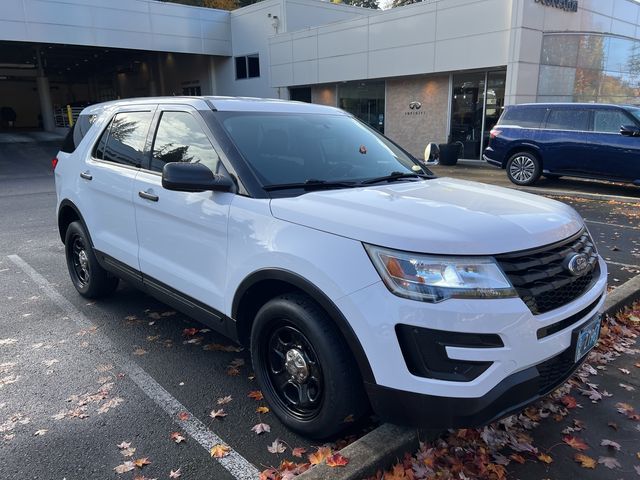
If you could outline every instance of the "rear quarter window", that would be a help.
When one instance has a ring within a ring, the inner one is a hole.
[[[547,112],[547,107],[521,107],[515,106],[513,107],[507,108],[499,120],[498,125],[505,125],[518,126],[522,128],[540,128],[543,122]]]

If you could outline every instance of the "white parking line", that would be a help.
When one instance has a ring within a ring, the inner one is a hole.
[[[629,229],[640,230],[640,227],[633,226],[629,225],[625,225],[613,224],[604,222],[596,221],[585,219],[585,222],[595,224],[614,227],[617,228],[624,228]]]
[[[613,265],[618,266],[631,268],[636,269],[640,269],[640,264],[633,265],[631,264],[626,264],[612,261],[606,260],[604,261],[609,265]]]
[[[116,365],[152,400],[168,414],[175,423],[181,426],[184,431],[200,444],[208,453],[214,445],[225,443],[221,438],[207,428],[204,423],[191,414],[184,406],[158,383],[144,370],[131,360],[102,333],[95,333],[96,345],[101,354],[108,358],[109,362]],[[9,255],[8,258],[36,283],[43,293],[51,300],[73,321],[81,328],[86,329],[95,326],[88,318],[54,288],[49,282],[18,255]],[[219,463],[237,479],[255,480],[259,475],[257,468],[233,449],[228,456],[218,459]],[[181,412],[186,412],[190,414],[188,420],[181,420],[176,417]]]

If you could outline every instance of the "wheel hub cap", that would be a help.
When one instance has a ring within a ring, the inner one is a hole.
[[[309,374],[309,369],[307,364],[301,351],[297,349],[291,349],[286,352],[285,366],[286,370],[293,380],[299,383],[305,382]]]
[[[83,270],[87,270],[88,264],[88,258],[86,252],[83,250],[81,250],[78,255],[78,258],[80,266]]]

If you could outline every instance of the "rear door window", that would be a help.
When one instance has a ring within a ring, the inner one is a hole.
[[[601,133],[619,133],[622,125],[634,124],[622,111],[611,109],[598,109],[593,112],[594,118],[594,131]]]
[[[509,107],[503,114],[498,123],[500,125],[507,125],[518,126],[524,128],[540,128],[548,109],[544,107]]]
[[[108,127],[104,130],[94,151],[94,157],[98,159],[123,165],[139,167],[144,163],[144,148],[149,128],[153,114],[150,112],[123,112],[115,115]]]
[[[206,166],[214,172],[218,169],[219,158],[207,136],[194,116],[188,112],[182,111],[164,111],[160,119],[154,141],[151,166],[151,170],[161,172],[165,164],[171,162],[179,162],[200,163]]]
[[[551,110],[547,119],[546,127],[547,129],[581,131],[589,131],[589,117],[590,113],[588,109],[570,108],[563,109],[561,108],[555,108]]]

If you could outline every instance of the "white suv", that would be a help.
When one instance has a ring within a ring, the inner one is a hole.
[[[605,298],[607,270],[579,214],[564,204],[520,192],[449,178],[435,178],[424,164],[344,111],[324,106],[284,101],[215,97],[173,97],[117,101],[85,108],[54,163],[59,231],[65,245],[70,277],[81,295],[93,298],[114,292],[120,277],[249,348],[256,377],[275,414],[293,430],[314,437],[327,437],[372,410],[385,420],[435,428],[481,425],[515,411],[554,389],[576,369],[598,339],[601,311]]]

